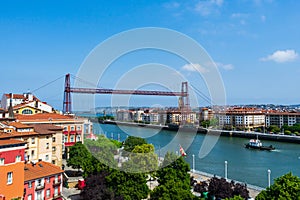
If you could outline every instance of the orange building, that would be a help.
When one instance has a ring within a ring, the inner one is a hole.
[[[26,142],[18,140],[0,140],[0,200],[9,200],[14,198],[18,198],[22,199],[24,190],[23,191],[24,185],[24,160],[25,148]]]

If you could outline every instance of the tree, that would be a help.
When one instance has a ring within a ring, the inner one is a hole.
[[[142,138],[133,136],[130,136],[125,140],[124,149],[126,152],[132,152],[135,147],[136,146],[140,145],[147,144],[146,140]]]
[[[157,170],[158,166],[158,158],[156,153],[155,155],[155,150],[153,145],[151,144],[143,144],[141,145],[137,145],[132,151],[129,155],[129,159],[127,162],[123,163],[122,167],[125,171],[130,172],[134,172],[134,173],[138,172],[140,173],[153,172]]]
[[[67,166],[71,166],[74,169],[78,169],[83,168],[83,166],[87,163],[85,162],[89,162],[91,158],[91,155],[87,148],[81,143],[75,143],[75,145],[70,147],[69,150],[69,158],[67,161]]]
[[[102,172],[95,174],[90,175],[86,178],[85,179],[86,186],[83,189],[80,195],[82,199],[97,200],[120,200],[125,199],[121,196],[116,196],[114,191],[108,187],[107,183],[106,178],[109,174],[109,172],[103,171]]]
[[[163,167],[157,171],[158,182],[159,184],[151,193],[150,198],[151,200],[164,199],[190,199],[194,199],[195,197],[191,192],[190,177],[189,173],[190,169],[189,164],[184,161],[183,157],[179,157],[172,153],[167,152],[162,165]]]
[[[293,176],[292,173],[288,173],[276,179],[275,178],[274,184],[269,187],[265,190],[261,191],[256,197],[255,199],[258,200],[280,199],[291,200],[295,200],[300,199],[300,178],[296,176]]]
[[[274,125],[271,125],[266,129],[271,132],[278,133],[280,132],[280,128],[278,126]]]
[[[215,197],[224,199],[225,198],[234,198],[235,196],[239,196],[245,199],[249,198],[249,192],[247,189],[246,185],[245,185],[238,183],[235,184],[234,181],[228,182],[225,180],[227,179],[214,177],[210,179],[208,189],[209,194],[215,196]]]
[[[137,199],[146,199],[149,193],[149,189],[147,185],[146,175],[139,173],[127,173],[123,171],[113,170],[112,169],[112,173],[108,176],[106,178],[109,188],[111,188],[115,193],[115,195],[121,196],[126,200]]]

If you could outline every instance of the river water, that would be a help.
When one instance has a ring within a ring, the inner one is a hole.
[[[244,148],[244,144],[248,142],[249,139],[233,137],[227,137],[225,136],[219,137],[212,149],[206,156],[200,158],[199,151],[206,135],[202,134],[197,134],[186,132],[178,134],[177,132],[173,131],[161,130],[141,127],[119,126],[115,125],[94,123],[94,133],[99,134],[104,134],[109,138],[120,139],[120,141],[124,141],[128,135],[143,137],[150,143],[154,145],[157,153],[161,156],[167,151],[179,152],[179,144],[186,147],[185,152],[187,153],[186,160],[190,165],[192,170],[193,156],[194,154],[195,166],[196,170],[224,177],[225,171],[225,161],[227,161],[227,174],[228,178],[249,184],[264,187],[268,187],[268,169],[271,169],[271,185],[274,179],[291,171],[295,175],[300,176],[300,145],[296,144],[270,141],[262,141],[264,145],[272,145],[277,149],[274,151],[267,151],[253,150]]]

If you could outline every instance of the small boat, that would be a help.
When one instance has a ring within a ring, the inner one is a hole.
[[[267,150],[272,151],[270,150],[275,150],[275,147],[271,146],[273,145],[267,146],[263,146],[261,141],[258,139],[252,139],[248,142],[250,143],[245,144],[245,148],[249,148],[262,150]]]

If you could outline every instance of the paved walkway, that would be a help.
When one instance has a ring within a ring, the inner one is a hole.
[[[80,198],[80,194],[81,190],[79,190],[76,188],[69,188],[63,187],[62,195],[64,199],[69,200],[79,200]],[[66,171],[73,171],[77,172],[77,170],[67,166],[67,163],[65,159],[63,159],[63,165],[65,166],[64,169]],[[69,180],[75,179],[74,180],[79,178],[81,177],[69,177]]]

